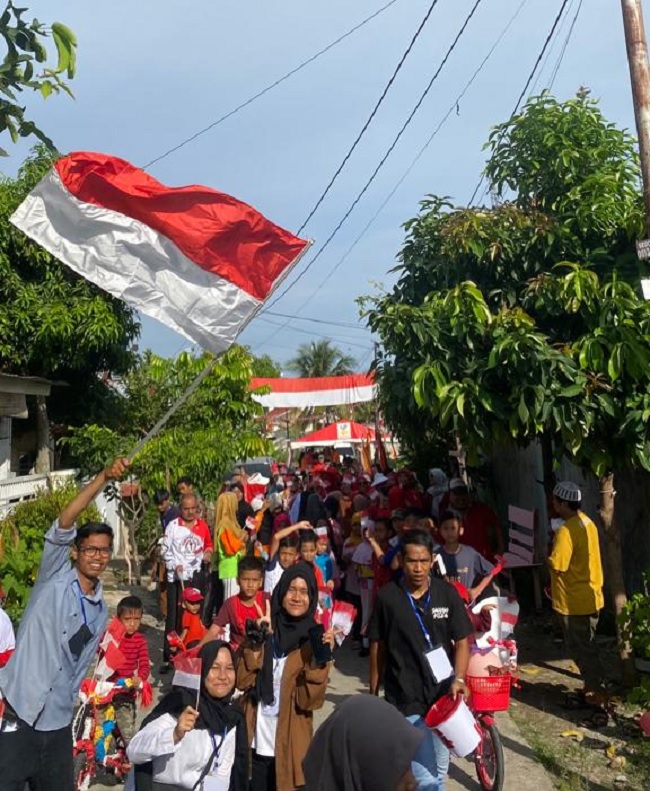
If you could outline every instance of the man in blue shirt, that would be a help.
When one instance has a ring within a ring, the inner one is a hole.
[[[4,791],[23,791],[27,783],[31,791],[71,791],[74,785],[71,724],[77,692],[96,651],[107,622],[107,610],[99,580],[112,555],[113,531],[107,524],[90,522],[75,530],[75,520],[109,482],[121,477],[129,462],[121,458],[106,468],[82,489],[54,523],[46,535],[43,555],[34,588],[20,624],[15,652],[6,667],[0,670],[0,692],[4,709],[0,729],[0,785]]]

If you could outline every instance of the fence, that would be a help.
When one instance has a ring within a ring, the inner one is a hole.
[[[67,469],[44,474],[38,474],[23,476],[18,476],[0,480],[0,520],[7,516],[16,505],[23,501],[33,499],[44,490],[56,488],[77,477],[78,471],[74,469]],[[95,502],[104,521],[113,527],[115,535],[114,548],[116,556],[120,550],[120,522],[117,510],[117,504],[115,500],[108,500],[101,492]]]

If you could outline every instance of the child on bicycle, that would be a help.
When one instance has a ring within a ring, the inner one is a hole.
[[[136,596],[128,596],[120,600],[117,607],[117,618],[126,630],[117,647],[124,657],[124,663],[107,679],[114,682],[120,679],[128,679],[124,691],[115,696],[112,704],[115,710],[115,720],[126,746],[135,732],[137,692],[149,676],[151,666],[146,638],[140,631],[143,612],[143,602]]]

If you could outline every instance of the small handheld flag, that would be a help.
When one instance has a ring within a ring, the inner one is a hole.
[[[173,661],[175,670],[172,682],[172,686],[180,686],[199,691],[201,684],[201,677],[202,661],[199,657],[193,656],[189,656],[185,653],[177,656]]]

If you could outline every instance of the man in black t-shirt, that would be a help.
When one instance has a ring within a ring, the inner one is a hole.
[[[432,704],[446,693],[468,695],[465,680],[470,653],[468,638],[473,629],[462,601],[454,588],[446,582],[431,576],[434,559],[432,539],[428,533],[412,530],[403,537],[403,556],[404,576],[400,582],[391,582],[379,591],[373,616],[368,630],[371,643],[370,666],[370,691],[377,696],[382,675],[386,700],[403,713],[412,724],[426,732],[427,736],[413,759],[412,770],[421,791],[439,791],[449,766],[449,752],[438,737],[425,725],[424,717]]]

